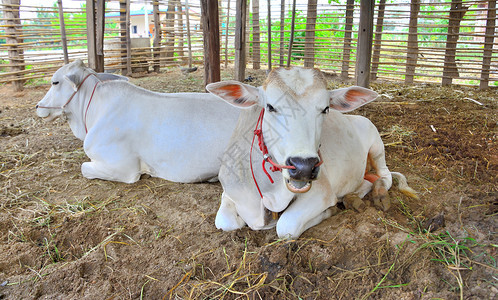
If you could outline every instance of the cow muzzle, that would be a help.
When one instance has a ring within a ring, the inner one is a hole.
[[[297,193],[303,193],[308,192],[311,188],[313,180],[316,180],[319,173],[321,162],[320,157],[311,157],[307,158],[297,157],[289,157],[286,161],[286,165],[295,167],[291,169],[287,169],[289,176],[288,180],[284,176],[287,188],[292,192]]]

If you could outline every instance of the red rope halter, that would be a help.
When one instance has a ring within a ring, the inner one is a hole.
[[[280,171],[283,169],[296,169],[296,166],[281,165],[276,163],[272,160],[267,148],[264,142],[262,130],[262,125],[265,109],[263,108],[260,113],[255,129],[251,145],[250,158],[250,164],[251,172],[254,182],[259,193],[261,198],[263,198],[263,196],[256,179],[254,173],[252,163],[252,153],[254,142],[257,135],[258,139],[258,145],[263,155],[262,168],[264,172],[268,177],[272,185],[274,182],[271,176],[265,167],[265,163],[267,162],[271,164],[270,170],[273,172]],[[314,166],[316,167],[320,166],[323,162],[321,158],[320,151],[317,151],[321,161]]]

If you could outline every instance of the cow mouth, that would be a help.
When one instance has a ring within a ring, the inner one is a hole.
[[[304,181],[288,179],[285,179],[286,185],[289,190],[294,193],[305,193],[309,191],[311,189],[312,183],[311,181]]]

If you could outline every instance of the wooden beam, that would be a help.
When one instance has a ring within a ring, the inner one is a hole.
[[[192,54],[191,39],[190,24],[189,9],[190,11],[188,0],[185,0],[186,21],[187,36],[188,52],[188,65],[189,69],[192,68]]]
[[[286,66],[289,68],[292,57],[292,50],[294,39],[295,24],[296,6],[296,0],[293,0],[292,13],[291,24],[291,28],[289,46],[288,53],[287,62]]]
[[[154,0],[153,4],[153,8],[154,28],[153,49],[153,66],[154,72],[160,72],[160,57],[161,35],[161,26],[160,21],[159,6],[159,2]]]
[[[225,46],[224,44],[225,50],[225,60],[224,64],[226,70],[228,66],[228,41],[229,33],[230,15],[230,0],[227,0],[227,10],[226,14],[225,31]]]
[[[204,61],[205,74],[204,79],[205,85],[211,83],[220,81],[221,78],[220,73],[220,48],[219,27],[218,0],[201,0],[201,16],[203,28]]]
[[[284,65],[284,39],[285,19],[285,0],[281,0],[281,5],[280,24],[280,40],[279,59],[279,64],[282,68]]]
[[[488,3],[487,21],[486,23],[485,38],[483,54],[482,69],[481,74],[480,89],[487,89],[489,84],[489,79],[491,63],[493,48],[493,44],[495,36],[496,20],[496,0],[489,0]]]
[[[253,33],[252,38],[252,48],[253,50],[252,55],[253,65],[253,69],[260,69],[261,52],[260,41],[260,35],[259,12],[259,0],[252,0],[252,29]]]
[[[104,42],[105,20],[105,0],[97,0],[96,6],[95,25],[96,25],[95,29],[96,33],[95,36],[96,58],[96,65],[95,72],[104,72]]]
[[[272,68],[272,53],[271,36],[271,32],[272,32],[271,28],[272,24],[271,15],[271,0],[267,0],[267,13],[268,23],[267,27],[268,29],[267,33],[268,37],[268,44],[267,42],[268,48],[268,70],[271,70]]]
[[[235,70],[234,79],[242,82],[245,78],[246,58],[246,26],[247,4],[247,0],[236,0],[236,18],[235,41]]]
[[[305,67],[314,68],[314,52],[315,32],[317,13],[317,0],[308,0],[307,15],[305,38],[304,66]]]
[[[373,33],[374,1],[368,0],[360,0],[360,19],[358,37],[357,53],[356,72],[356,85],[368,88],[370,83],[370,69],[372,49]]]
[[[86,0],[86,13],[87,35],[87,39],[88,61],[88,67],[95,70],[97,66],[97,62],[96,41],[96,28],[95,21],[96,17],[95,6],[95,0]]]
[[[385,4],[386,0],[380,0],[378,9],[374,43],[373,48],[371,75],[372,81],[377,79],[378,68],[380,60],[381,47],[382,39],[382,34],[384,21],[385,9]]]
[[[414,81],[414,76],[418,58],[418,33],[418,17],[420,9],[420,0],[411,0],[410,11],[409,32],[408,36],[406,64],[405,84],[412,84]]]
[[[127,75],[131,75],[132,74],[131,61],[131,54],[132,56],[131,49],[131,35],[130,28],[131,24],[130,7],[130,0],[126,0],[125,14],[126,32],[126,69]]]
[[[20,6],[20,0],[3,0],[4,8],[4,16],[6,19],[6,25],[5,31],[6,35],[6,42],[8,45],[8,55],[11,67],[10,68],[11,72],[21,72],[25,69],[23,56],[24,52],[22,46],[18,46],[24,42],[19,36],[21,35]],[[15,76],[16,78],[12,83],[14,91],[22,91],[24,82],[23,75],[20,74]]]
[[[445,53],[445,59],[443,69],[442,86],[452,85],[452,79],[459,77],[459,74],[455,58],[456,54],[458,40],[459,38],[460,24],[463,18],[469,7],[470,6],[464,6],[462,0],[452,0],[450,9],[447,39]]]
[[[63,52],[64,60],[64,64],[68,64],[69,62],[68,52],[67,43],[67,38],[66,34],[64,18],[62,0],[58,0],[58,6],[59,18],[61,37],[61,41]]]
[[[344,36],[343,51],[342,59],[341,78],[344,79],[348,79],[349,75],[349,64],[351,52],[352,34],[353,23],[354,7],[354,0],[347,0],[346,9],[346,15],[345,22],[346,20]]]

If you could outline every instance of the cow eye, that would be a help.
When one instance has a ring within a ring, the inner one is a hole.
[[[272,105],[268,104],[267,103],[267,108],[269,112],[276,112],[276,110]]]
[[[56,81],[52,82],[52,85],[56,85],[59,84],[59,81]]]
[[[328,114],[329,112],[329,107],[327,106],[322,112],[322,114]]]

